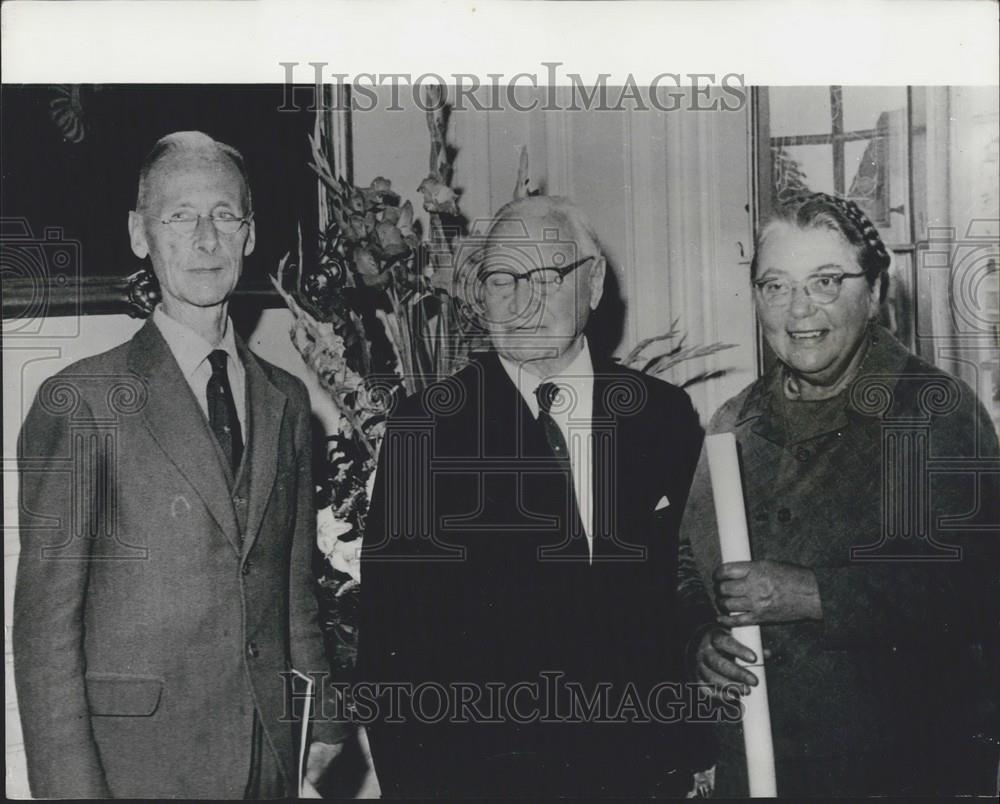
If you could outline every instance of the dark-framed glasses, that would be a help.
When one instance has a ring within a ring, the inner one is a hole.
[[[209,220],[219,234],[234,235],[245,225],[249,225],[254,216],[252,212],[243,217],[227,212],[222,212],[212,215],[204,216],[199,214],[179,213],[164,218],[139,212],[142,217],[156,221],[170,228],[170,230],[179,234],[190,235],[197,230],[200,220],[205,219]]]
[[[590,255],[564,266],[544,266],[526,271],[517,271],[505,268],[483,270],[479,277],[479,284],[483,292],[490,297],[504,297],[514,293],[519,282],[523,281],[535,286],[554,290],[560,287],[569,274],[590,260],[595,259],[596,255]]]
[[[801,286],[808,297],[819,304],[829,304],[837,300],[840,294],[844,280],[864,277],[865,273],[841,273],[818,274],[810,277],[801,283],[782,278],[767,278],[754,280],[753,284],[764,302],[770,306],[785,306],[791,302],[793,286]]]

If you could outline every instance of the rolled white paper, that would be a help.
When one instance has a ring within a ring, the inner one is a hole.
[[[706,436],[705,443],[713,490],[713,496],[719,532],[722,562],[751,561],[751,555],[736,442],[732,432]],[[755,653],[758,662],[748,666],[760,681],[743,700],[743,727],[750,793],[752,797],[777,797],[774,757],[762,643],[759,626],[745,626],[732,629],[733,636]]]

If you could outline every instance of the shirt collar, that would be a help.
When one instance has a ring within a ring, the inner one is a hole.
[[[516,363],[498,353],[500,363],[524,399],[536,419],[539,413],[538,403],[535,391],[542,382],[553,382],[572,387],[578,400],[589,400],[593,397],[594,372],[591,354],[586,337],[584,337],[581,350],[569,365],[558,374],[543,379],[525,369],[522,364]]]
[[[172,318],[163,311],[162,304],[158,304],[153,313],[153,319],[186,379],[189,379],[215,349],[224,350],[229,356],[230,362],[241,362],[236,346],[234,332],[231,320],[227,317],[225,330],[222,340],[217,346],[213,346],[192,329]]]

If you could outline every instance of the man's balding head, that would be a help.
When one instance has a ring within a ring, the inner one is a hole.
[[[249,213],[252,209],[252,200],[248,175],[242,155],[233,147],[217,141],[200,131],[181,131],[168,134],[157,141],[145,159],[140,169],[136,210],[141,211],[148,209],[151,187],[157,174],[169,171],[180,162],[198,161],[207,166],[214,164],[229,164],[236,168],[242,178],[245,193],[243,213]]]
[[[507,237],[517,237],[517,230],[524,232],[524,224],[529,221],[548,224],[575,242],[582,255],[600,255],[600,246],[596,233],[583,211],[564,196],[534,196],[510,202],[501,208],[494,217],[487,236],[487,242]]]

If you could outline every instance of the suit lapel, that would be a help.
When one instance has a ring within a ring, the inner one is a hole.
[[[277,472],[280,432],[285,413],[287,397],[273,385],[253,354],[249,350],[241,339],[237,337],[237,347],[245,367],[246,381],[250,466],[243,469],[250,472],[250,483],[247,522],[243,543],[243,554],[248,553],[257,537],[274,485]]]
[[[613,538],[616,528],[614,520],[615,511],[616,487],[619,480],[617,461],[621,440],[621,427],[624,423],[616,420],[608,409],[608,400],[614,378],[611,365],[592,357],[594,361],[594,392],[592,422],[592,478],[593,552],[595,559],[607,557],[609,541]]]
[[[128,366],[148,382],[148,402],[142,413],[143,420],[157,444],[186,479],[201,499],[235,550],[239,551],[239,532],[225,471],[220,461],[212,433],[201,409],[179,367],[154,322],[150,319],[132,340],[128,356]]]
[[[478,362],[481,367],[478,404],[483,412],[483,427],[482,455],[495,459],[521,457],[525,455],[525,432],[528,427],[534,426],[535,420],[527,404],[501,364],[496,352],[490,351],[480,356]]]
[[[636,482],[634,475],[645,470],[634,450],[644,443],[653,430],[646,420],[648,406],[641,403],[647,396],[640,380],[608,360],[594,357],[594,394],[592,420],[593,447],[592,468],[593,548],[594,561],[636,560],[642,554],[638,548],[623,544],[616,539],[623,512],[620,508]],[[636,410],[635,404],[643,405]]]

